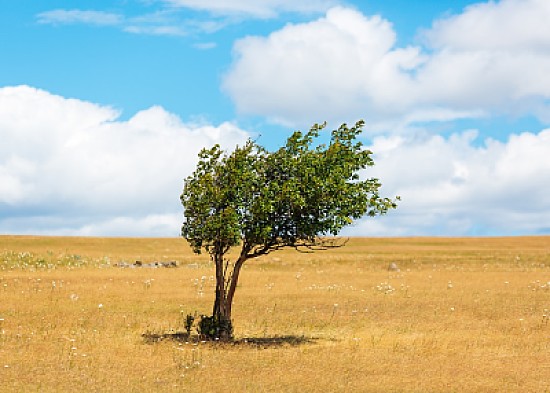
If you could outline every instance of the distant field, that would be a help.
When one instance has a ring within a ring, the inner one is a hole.
[[[550,237],[486,238],[441,238],[353,239],[343,248],[311,254],[283,251],[245,263],[234,305],[235,330],[238,346],[167,340],[150,344],[141,334],[181,332],[185,313],[210,313],[213,300],[213,269],[206,255],[194,256],[183,239],[67,238],[55,237],[0,236],[0,392],[192,392],[550,392]],[[146,262],[176,260],[178,268],[119,268],[116,264],[138,260]],[[400,271],[387,270],[392,261]]]

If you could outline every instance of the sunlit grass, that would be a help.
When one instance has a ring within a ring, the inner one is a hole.
[[[234,312],[237,345],[214,345],[206,343],[165,340],[151,344],[144,340],[143,333],[183,332],[183,319],[187,313],[210,313],[214,288],[213,271],[206,256],[193,256],[182,239],[107,239],[19,237],[1,236],[0,247],[0,392],[112,391],[252,391],[317,392],[338,391],[474,392],[483,391],[549,392],[550,382],[550,238],[454,239],[352,239],[345,248],[311,254],[283,251],[246,264],[235,299]],[[135,260],[150,261],[178,260],[178,268],[117,268],[116,263]],[[398,265],[399,271],[387,269],[392,262]]]

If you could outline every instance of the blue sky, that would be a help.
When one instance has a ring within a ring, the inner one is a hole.
[[[313,0],[305,4],[284,0],[238,0],[48,1],[0,2],[0,233],[139,236],[177,236],[183,215],[179,200],[183,179],[193,171],[199,149],[217,142],[229,148],[251,136],[272,150],[282,143],[291,132],[327,120],[330,128],[362,118],[367,121],[363,140],[375,153],[376,166],[364,176],[379,176],[385,195],[403,197],[399,209],[382,218],[360,220],[344,232],[348,235],[386,236],[449,235],[521,235],[550,233],[550,107],[550,3],[544,0],[458,1],[359,1]]]

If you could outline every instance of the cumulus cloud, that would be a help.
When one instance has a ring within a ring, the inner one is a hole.
[[[302,123],[316,118],[333,120],[337,114],[362,111],[373,104],[367,92],[369,86],[377,81],[365,70],[376,66],[380,59],[393,46],[395,35],[389,23],[379,17],[368,18],[356,11],[342,8],[334,8],[329,11],[325,17],[313,22],[288,26],[265,37],[247,37],[237,42],[234,48],[236,62],[225,78],[223,88],[231,95],[239,111],[262,114],[284,123]],[[402,51],[399,61],[411,55]]]
[[[502,0],[498,2],[491,2],[474,4],[469,6],[460,15],[452,15],[434,22],[432,28],[423,33],[431,46],[438,48],[452,48],[458,50],[487,50],[546,51],[550,50],[550,26],[547,22],[550,15],[550,3],[545,0]]]
[[[325,16],[312,22],[288,25],[266,37],[247,37],[238,41],[234,47],[235,59],[222,85],[240,112],[263,115],[281,123],[302,126],[314,119],[338,121],[367,117],[371,122],[388,127],[422,121],[433,121],[448,120],[506,114],[512,116],[533,115],[543,122],[550,122],[550,80],[546,76],[550,63],[550,35],[547,21],[550,17],[550,6],[543,0],[503,0],[497,4],[492,2],[466,8],[462,14],[436,21],[430,30],[423,32],[424,46],[397,47],[395,33],[390,22],[379,16],[367,16],[354,9],[339,7],[331,8]]]
[[[385,136],[376,138],[370,147],[376,154],[376,165],[369,175],[382,179],[384,196],[400,195],[402,199],[397,210],[382,218],[361,220],[351,231],[369,235],[426,235],[533,234],[550,232],[550,202],[546,196],[550,193],[550,161],[547,156],[550,149],[550,128],[536,133],[524,133],[513,135],[505,142],[487,139],[479,147],[476,131],[466,131],[446,138],[439,136]]]
[[[246,139],[248,134],[230,122],[216,126],[205,124],[185,124],[176,116],[157,106],[139,112],[127,121],[119,121],[119,112],[111,108],[75,99],[69,99],[26,86],[0,88],[0,129],[2,142],[0,146],[0,233],[48,232],[53,226],[63,233],[84,234],[151,234],[178,235],[179,226],[173,224],[181,220],[182,210],[179,200],[184,178],[193,171],[200,148],[219,143],[230,148]]]

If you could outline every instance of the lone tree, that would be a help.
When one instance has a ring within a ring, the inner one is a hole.
[[[371,151],[365,149],[356,137],[361,133],[364,122],[359,120],[352,128],[344,124],[332,132],[329,145],[312,146],[314,141],[326,124],[313,126],[307,134],[297,131],[287,139],[286,145],[271,153],[251,140],[228,155],[218,145],[201,151],[196,171],[185,180],[181,201],[184,207],[184,221],[181,234],[189,242],[195,253],[208,252],[216,270],[216,289],[212,317],[202,317],[210,338],[226,341],[232,339],[232,305],[241,269],[246,261],[286,247],[292,247],[300,251],[320,250],[344,245],[333,237],[345,226],[364,215],[375,216],[397,207],[395,201],[380,197],[378,191],[381,185],[376,178],[361,180],[357,172],[374,164]],[[239,248],[238,256],[231,260],[227,257],[231,248]]]

